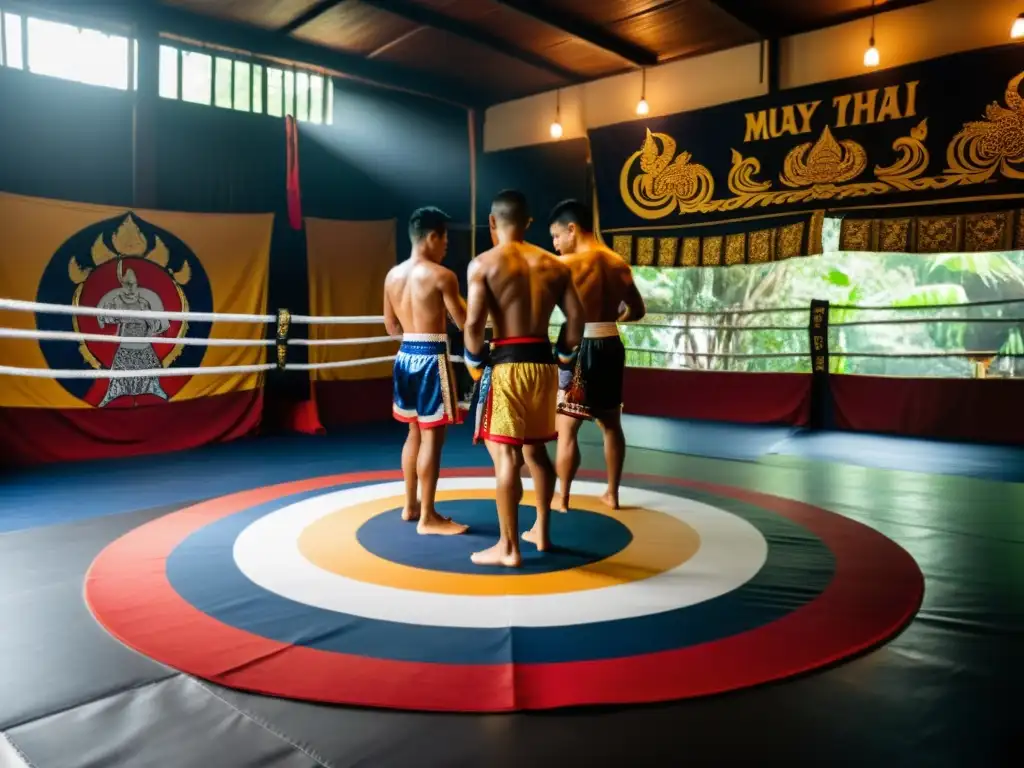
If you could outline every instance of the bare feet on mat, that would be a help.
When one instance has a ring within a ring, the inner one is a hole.
[[[532,529],[522,534],[522,539],[535,545],[538,551],[544,552],[551,548],[550,538],[541,539],[541,533],[535,525]]]
[[[617,510],[620,508],[618,496],[617,494],[613,494],[611,491],[607,491],[601,498],[601,500],[604,504],[612,509]]]
[[[404,521],[410,522],[419,520],[420,516],[420,505],[418,501],[413,507],[407,506],[403,508],[402,515],[403,522]]]
[[[565,513],[569,511],[569,496],[560,493],[552,502],[551,509],[557,511]]]
[[[521,554],[517,551],[512,551],[509,546],[501,542],[488,549],[471,555],[471,559],[474,564],[484,566],[500,566],[516,568],[521,566]]]
[[[468,525],[460,524],[446,517],[443,517],[435,512],[420,517],[417,527],[417,532],[421,535],[440,535],[447,536],[463,534],[468,529]]]

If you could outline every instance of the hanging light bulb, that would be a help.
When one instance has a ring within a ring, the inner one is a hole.
[[[880,62],[879,52],[875,45],[875,21],[876,17],[872,15],[871,22],[871,35],[869,41],[869,47],[865,52],[863,62],[865,67],[877,67]],[[872,8],[874,8],[875,0],[872,0]]]
[[[1024,13],[1017,16],[1013,23],[1010,35],[1012,39],[1017,39],[1024,38]]]
[[[642,78],[641,97],[636,107],[636,114],[640,116],[648,115],[649,111],[649,105],[645,98],[646,80],[646,69],[642,69]]]
[[[880,57],[878,49],[875,46],[874,38],[872,37],[869,42],[869,48],[865,51],[864,58],[864,67],[877,67],[880,62]]]
[[[560,122],[560,91],[556,91],[556,110],[555,121],[550,126],[550,134],[552,138],[557,139],[561,138],[563,134],[563,128]]]

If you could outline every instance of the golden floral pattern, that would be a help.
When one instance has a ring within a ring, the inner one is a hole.
[[[682,266],[699,266],[700,262],[700,253],[701,241],[699,237],[689,237],[684,240],[682,258]]]
[[[701,264],[704,266],[719,266],[722,262],[723,239],[721,236],[705,237],[702,243]]]
[[[637,237],[636,262],[637,266],[652,266],[654,263],[654,237]]]
[[[679,246],[678,238],[674,237],[664,237],[659,239],[658,246],[658,256],[657,263],[659,267],[675,267]]]
[[[878,250],[882,252],[908,252],[910,248],[910,237],[912,218],[900,218],[898,219],[884,219],[880,221],[879,226]]]
[[[945,253],[955,251],[958,246],[960,238],[960,224],[959,217],[943,216],[919,217],[917,224],[917,251],[923,253]]]
[[[746,240],[746,235],[743,233],[726,235],[725,260],[725,265],[731,265],[742,264],[745,262]]]
[[[778,259],[786,259],[802,255],[802,248],[805,226],[805,222],[799,222],[779,228],[779,240]]]
[[[633,264],[632,253],[632,245],[633,237],[630,235],[613,235],[612,249],[617,253],[628,263]]]
[[[1008,83],[1004,92],[1005,106],[994,102],[987,107],[984,120],[967,122],[946,147],[946,168],[940,176],[924,176],[931,158],[925,143],[928,135],[927,118],[891,144],[896,158],[890,165],[875,165],[871,180],[859,180],[869,165],[864,147],[851,139],[837,140],[826,126],[816,140],[795,146],[785,157],[779,180],[786,189],[774,189],[772,181],[759,179],[761,162],[732,149],[732,165],[726,182],[731,196],[715,198],[715,181],[710,171],[687,151],[676,153],[676,141],[667,134],[648,131],[642,146],[625,161],[619,175],[620,198],[633,214],[648,221],[676,214],[722,212],[819,200],[839,200],[903,192],[932,191],[987,182],[998,174],[1006,178],[1024,180],[1024,99],[1019,90],[1024,77],[1023,71]]]
[[[767,229],[750,233],[749,238],[749,263],[766,263],[774,260],[774,255],[775,229]]]
[[[1007,235],[1011,230],[1008,213],[983,213],[964,216],[964,250],[968,252],[980,252],[1005,250],[1010,246]]]

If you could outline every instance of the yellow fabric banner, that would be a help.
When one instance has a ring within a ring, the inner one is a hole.
[[[395,221],[343,221],[306,218],[310,314],[316,316],[383,316],[383,287],[387,273],[396,263]],[[397,340],[366,344],[309,346],[309,361],[313,363],[358,360],[396,354],[398,347]],[[310,371],[313,381],[330,381],[391,377],[393,363],[388,362]],[[372,324],[348,325],[312,325],[309,329],[309,339],[344,339],[387,336],[382,320]]]
[[[136,210],[0,194],[0,298],[105,309],[267,314],[268,267],[273,214],[229,215]],[[167,343],[148,343],[0,338],[0,365],[25,368],[134,370],[254,365],[267,361],[267,347],[210,346],[175,343],[182,338],[263,339],[268,333],[266,324],[137,319],[0,311],[0,325],[9,328],[167,339]],[[114,380],[70,379],[0,376],[0,407],[73,408],[124,407],[205,397],[255,388],[263,383],[262,373],[234,375],[169,376]]]

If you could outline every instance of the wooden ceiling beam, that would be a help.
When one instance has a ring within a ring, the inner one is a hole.
[[[547,72],[569,83],[577,83],[583,80],[581,74],[561,66],[537,54],[527,51],[500,37],[493,35],[478,27],[455,18],[434,11],[427,7],[402,0],[359,0],[365,5],[369,5],[417,24],[452,34],[458,37],[476,42],[488,48]]]
[[[289,34],[319,17],[328,11],[351,0],[321,0],[277,30],[283,34]]]
[[[575,15],[552,8],[545,3],[534,0],[493,0],[501,5],[505,6],[596,47],[613,54],[638,67],[652,66],[658,64],[658,53],[631,42],[613,33],[601,26]]]
[[[830,15],[821,22],[792,24],[785,18],[747,0],[708,0],[713,4],[760,35],[764,39],[811,32],[922,4],[931,0],[886,0],[875,3],[874,7],[866,0],[864,6],[844,13]]]

